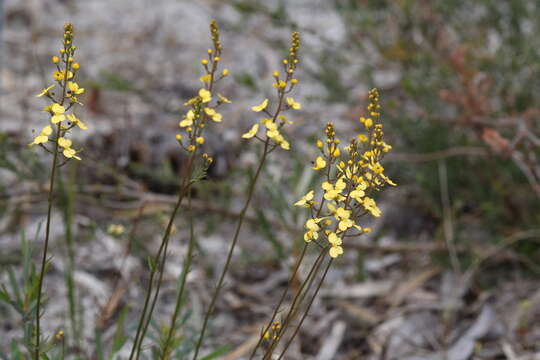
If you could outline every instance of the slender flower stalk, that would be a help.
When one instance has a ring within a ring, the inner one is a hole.
[[[331,265],[334,260],[332,257],[328,262],[326,267],[314,293],[311,298],[303,315],[300,321],[296,327],[292,335],[289,339],[285,345],[283,350],[277,360],[281,360],[291,344],[294,339],[297,335],[305,320],[314,301],[317,296],[320,289],[327,275]]]
[[[193,258],[193,254],[195,247],[195,239],[193,219],[193,212],[191,200],[191,191],[188,196],[188,218],[190,230],[189,233],[189,240],[188,251],[185,258],[180,285],[176,301],[175,308],[164,343],[162,345],[160,359],[163,360],[169,359],[174,346],[177,320],[181,310],[186,282],[187,276],[189,272]]]
[[[230,101],[219,93],[217,95],[217,101],[212,106],[213,95],[212,93],[215,83],[228,75],[228,70],[224,69],[221,74],[217,76],[217,71],[222,49],[219,37],[219,31],[216,21],[211,21],[210,26],[213,49],[208,49],[208,59],[200,60],[206,74],[199,78],[205,86],[198,91],[198,95],[187,101],[184,105],[191,108],[179,123],[179,127],[187,134],[177,134],[176,138],[180,146],[189,154],[186,174],[181,184],[178,198],[170,217],[159,248],[156,254],[150,261],[150,276],[146,292],[145,299],[129,359],[138,359],[141,353],[142,345],[158,300],[167,258],[167,250],[176,215],[184,199],[188,195],[193,184],[201,179],[213,160],[205,153],[198,157],[199,151],[204,143],[203,131],[209,120],[218,123],[222,121],[222,115],[216,111],[219,106]],[[203,170],[200,178],[192,178],[199,161]]]
[[[229,269],[233,255],[246,214],[252,199],[257,182],[259,178],[268,155],[277,148],[280,147],[285,150],[290,150],[290,143],[284,138],[280,131],[286,123],[290,123],[288,119],[281,114],[282,110],[287,109],[300,110],[302,106],[291,97],[285,99],[285,95],[291,92],[299,81],[293,77],[298,63],[297,53],[300,45],[300,40],[298,32],[293,32],[291,40],[291,45],[288,58],[282,61],[283,65],[284,74],[282,77],[279,72],[275,71],[273,75],[275,81],[274,86],[277,90],[278,103],[273,115],[268,109],[269,103],[269,99],[264,99],[262,103],[252,107],[253,112],[263,112],[270,117],[261,119],[259,123],[254,124],[249,131],[241,137],[248,139],[255,138],[263,143],[263,150],[256,171],[250,183],[246,200],[240,214],[236,228],[227,256],[226,260],[215,289],[208,308],[205,314],[201,331],[194,350],[193,360],[197,360],[204,338],[210,317],[214,310],[222,288],[225,277]],[[259,128],[266,127],[265,139],[258,135]]]
[[[273,325],[279,311],[285,299],[289,289],[291,287],[297,276],[298,270],[304,258],[307,251],[309,244],[305,242],[302,251],[298,260],[295,264],[294,268],[290,277],[287,285],[282,294],[266,327],[264,328],[258,341],[250,356],[249,360],[252,360],[256,353],[258,348],[260,347],[263,341]]]
[[[73,25],[68,23],[64,25],[63,46],[59,51],[59,56],[53,56],[52,61],[58,70],[53,73],[53,78],[56,83],[42,90],[36,97],[46,97],[52,102],[42,110],[50,115],[50,124],[45,126],[28,146],[38,145],[53,156],[49,184],[48,203],[44,245],[41,262],[37,292],[35,336],[34,360],[39,360],[41,355],[41,326],[40,321],[41,315],[43,283],[47,265],[48,250],[50,238],[50,232],[55,184],[57,169],[71,159],[82,160],[78,155],[79,151],[72,148],[72,140],[67,138],[67,134],[75,127],[86,130],[87,126],[73,113],[68,113],[74,106],[81,105],[76,96],[84,93],[85,89],[80,87],[74,80],[81,65],[73,61],[76,48],[73,44]],[[61,153],[67,159],[61,164],[59,157]],[[56,94],[54,89],[58,85],[61,94]],[[54,143],[52,151],[47,146],[49,142]]]
[[[302,283],[295,295],[284,319],[281,323],[281,328],[274,334],[270,345],[265,352],[263,359],[270,359],[275,348],[287,330],[290,323],[295,317],[300,305],[307,294],[310,290],[313,284],[324,258],[324,256],[327,250],[323,248],[313,264],[306,278]]]

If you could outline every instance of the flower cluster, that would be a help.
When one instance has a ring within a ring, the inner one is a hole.
[[[82,130],[86,130],[87,126],[79,119],[73,111],[74,106],[78,105],[82,105],[76,96],[83,94],[85,89],[80,87],[75,80],[80,66],[74,59],[76,48],[73,44],[73,25],[69,23],[64,26],[64,35],[63,46],[59,51],[59,56],[53,56],[52,61],[56,67],[53,76],[55,83],[42,90],[36,97],[47,97],[53,102],[42,110],[50,115],[50,124],[45,126],[29,145],[39,145],[51,152],[44,144],[51,142],[56,144],[56,148],[60,150],[66,158],[82,159],[77,155],[80,151],[72,148],[72,140],[66,137],[70,130],[77,126]],[[54,90],[58,86],[58,93]],[[51,138],[54,132],[55,136]]]
[[[298,63],[298,57],[297,55],[300,44],[299,34],[293,31],[288,58],[282,60],[283,70],[283,76],[277,70],[272,74],[275,81],[273,85],[277,90],[278,103],[276,108],[273,112],[269,110],[269,99],[265,99],[258,105],[251,107],[252,111],[259,113],[263,113],[268,116],[261,119],[255,124],[242,137],[248,139],[254,137],[264,143],[271,141],[274,148],[278,146],[285,150],[290,150],[290,143],[281,135],[281,130],[284,125],[292,123],[284,116],[279,114],[281,111],[290,109],[295,110],[301,110],[301,104],[296,101],[291,97],[285,97],[285,95],[290,93],[299,81],[293,77]],[[265,134],[265,138],[258,135],[259,130],[264,128],[266,130]]]
[[[176,138],[180,145],[187,151],[191,153],[195,152],[200,146],[204,144],[205,140],[202,134],[208,119],[218,123],[222,121],[222,115],[217,111],[218,107],[225,103],[230,103],[231,101],[219,93],[216,93],[217,100],[212,104],[214,99],[213,88],[215,83],[227,76],[230,70],[224,69],[218,76],[217,72],[221,54],[222,48],[219,37],[219,30],[215,21],[212,21],[210,25],[213,49],[207,49],[207,57],[200,61],[205,71],[205,75],[201,76],[200,80],[204,85],[198,90],[198,95],[187,101],[184,105],[191,108],[182,119],[179,123],[179,127],[185,131],[188,135],[177,134]],[[212,158],[205,153],[203,157],[208,166],[212,162]]]
[[[369,93],[368,117],[360,117],[359,121],[364,126],[364,131],[351,140],[347,146],[340,148],[340,140],[336,138],[334,127],[332,123],[327,124],[325,131],[326,141],[317,140],[317,146],[321,154],[315,159],[313,169],[325,172],[325,180],[321,185],[321,201],[314,201],[316,190],[311,190],[293,205],[309,208],[312,216],[306,221],[304,237],[305,242],[315,241],[323,247],[328,247],[330,256],[334,258],[343,253],[342,242],[345,237],[359,236],[372,230],[359,225],[358,220],[364,215],[368,213],[376,217],[380,216],[381,212],[371,194],[376,191],[380,191],[386,184],[396,186],[384,173],[384,169],[380,162],[386,153],[391,150],[391,146],[383,141],[383,128],[380,122],[380,112],[379,95],[377,89],[373,89]],[[319,243],[320,234],[327,239],[328,245],[323,245]],[[349,230],[355,233],[348,234]]]

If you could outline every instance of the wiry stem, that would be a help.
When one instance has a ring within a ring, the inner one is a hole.
[[[328,272],[333,261],[333,258],[331,258],[328,263],[325,269],[321,279],[313,295],[310,300],[306,309],[299,323],[296,327],[291,337],[286,344],[278,359],[281,360],[286,352],[288,348],[298,333],[303,323],[306,318],[313,303],[315,298],[316,298]]]
[[[243,222],[253,196],[257,181],[260,175],[268,153],[270,140],[268,137],[264,144],[263,153],[256,171],[249,188],[246,202],[239,216],[239,220],[235,232],[227,257],[224,267],[222,271],[207,311],[204,318],[203,324],[195,349],[193,360],[197,359],[204,337],[207,327],[209,319],[214,309],[217,299],[219,296],[226,274],[228,271],[232,258],[233,252],[235,248]]]
[[[188,169],[187,174],[183,181],[178,199],[170,218],[162,240],[161,244],[155,257],[155,264],[152,265],[145,301],[134,341],[129,359],[132,360],[135,355],[139,356],[141,346],[147,326],[146,324],[150,321],[153,309],[152,305],[151,310],[147,315],[154,283],[154,278],[158,269],[163,270],[164,261],[159,262],[165,250],[164,259],[165,260],[166,249],[170,236],[174,219],[191,184],[190,180],[192,167],[194,160],[194,153],[192,153],[188,163]],[[159,292],[159,288],[157,289],[153,304],[154,306]]]
[[[300,288],[293,299],[281,328],[277,335],[274,339],[270,346],[265,353],[263,359],[270,359],[271,356],[275,348],[287,330],[290,323],[296,314],[296,311],[298,307],[302,302],[305,296],[309,291],[311,287],[326,253],[327,249],[323,248],[320,252],[316,260],[312,266],[308,275],[302,284]]]
[[[288,291],[296,277],[299,268],[304,258],[309,244],[305,241],[302,252],[300,256],[295,265],[293,272],[289,279],[287,286],[284,290],[276,306],[271,318],[261,334],[260,338],[252,352],[250,356],[249,360],[252,360],[256,353],[256,352],[262,343],[264,339],[264,335],[268,332],[274,321],[288,292]]]
[[[176,325],[177,319],[180,313],[183,296],[188,273],[191,266],[195,244],[195,240],[193,218],[193,212],[191,204],[191,191],[188,195],[188,220],[190,224],[190,236],[187,254],[184,263],[183,272],[181,280],[180,288],[177,295],[176,303],[174,313],[171,319],[167,336],[165,343],[164,343],[160,359],[164,360],[168,358],[168,353],[173,350],[170,349],[176,330]]]
[[[58,123],[56,130],[56,138],[53,155],[53,160],[50,178],[48,200],[48,204],[45,239],[38,285],[37,301],[36,308],[36,341],[34,355],[34,360],[39,360],[40,354],[40,318],[42,291],[43,282],[47,260],[47,255],[50,236],[50,229],[52,213],[53,197],[53,193],[55,181],[59,149],[58,139],[60,136],[60,123]]]

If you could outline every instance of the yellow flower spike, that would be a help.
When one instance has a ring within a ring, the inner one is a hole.
[[[54,83],[53,85],[50,86],[44,89],[38,94],[37,93],[36,97],[41,97],[48,94],[51,89],[55,87]]]
[[[224,103],[231,103],[231,101],[230,100],[219,93],[217,95],[220,101]]]
[[[298,201],[295,204],[294,202],[294,206],[301,206],[307,208],[311,207],[311,204],[310,204],[314,197],[314,192],[315,191],[311,190]]]
[[[320,156],[318,156],[315,162],[315,166],[311,168],[314,170],[318,170],[322,169],[326,167],[326,161]]]
[[[242,138],[246,138],[247,139],[254,137],[257,133],[259,129],[259,124],[254,124],[250,130],[242,135]]]
[[[289,107],[295,110],[300,110],[301,108],[301,104],[295,101],[294,98],[288,96],[286,100]]]
[[[268,99],[264,99],[262,103],[258,105],[251,107],[252,111],[256,112],[260,112],[267,108],[269,101]]]
[[[205,89],[200,89],[198,93],[198,94],[201,99],[203,103],[207,103],[211,101],[212,97],[211,94],[211,92]]]
[[[72,81],[68,82],[68,87],[72,94],[78,95],[84,93],[85,89],[84,88],[80,88],[78,84],[75,82],[70,82]]]

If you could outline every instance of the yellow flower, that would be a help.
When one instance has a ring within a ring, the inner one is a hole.
[[[58,140],[58,145],[66,149],[70,148],[72,144],[72,141],[69,139],[63,138],[65,137],[60,137]]]
[[[339,257],[338,256],[343,254],[343,248],[340,246],[332,246],[329,250],[329,255],[333,258]]]
[[[205,140],[204,137],[200,136],[202,137],[198,137],[196,138],[196,142],[199,144],[203,144]]]
[[[246,139],[254,137],[257,133],[259,128],[259,124],[254,124],[250,130],[244,134],[243,133],[242,138],[246,138]]]
[[[319,170],[322,169],[326,167],[326,161],[320,156],[318,156],[315,162],[315,166],[311,169],[315,170]]]
[[[78,95],[84,93],[85,89],[84,88],[80,88],[78,84],[75,82],[71,82],[71,80],[68,84],[69,90],[70,90],[72,94]]]
[[[195,114],[193,110],[189,110],[185,117],[182,121],[179,122],[179,126],[182,127],[187,127],[192,125],[195,118]]]
[[[79,63],[74,63],[72,66],[72,67],[74,70],[78,70],[80,67]]]
[[[287,84],[285,81],[281,80],[280,80],[272,85],[275,87],[281,89],[285,88]]]
[[[52,56],[52,62],[56,64],[60,61],[59,60],[58,56]]]
[[[107,231],[109,234],[117,236],[123,234],[125,230],[124,226],[120,224],[110,224],[107,230]]]
[[[345,182],[341,178],[336,182],[335,186],[325,181],[321,186],[322,188],[325,192],[324,197],[325,199],[330,201],[334,199],[339,197],[341,193],[346,186]]]
[[[294,98],[290,97],[287,97],[287,103],[289,106],[291,108],[295,110],[300,110],[301,108],[301,104],[295,101]]]
[[[75,114],[68,114],[67,116],[68,120],[75,124],[82,130],[87,130],[88,128],[80,119],[75,116]]]
[[[212,97],[211,94],[211,92],[205,89],[200,89],[198,93],[198,94],[201,99],[203,103],[207,103],[211,101]]]
[[[176,134],[175,138],[177,139],[175,140],[181,141],[183,138],[184,137],[180,134]]]
[[[206,83],[210,82],[211,78],[211,75],[209,74],[202,76],[199,78],[201,82]]]
[[[55,103],[51,106],[50,111],[52,112],[51,123],[56,124],[66,119],[64,114],[65,110],[64,106]]]
[[[54,83],[53,85],[50,86],[44,89],[38,94],[37,93],[36,97],[41,97],[48,94],[51,89],[55,87]]]
[[[374,199],[367,197],[363,200],[363,203],[362,203],[365,209],[369,211],[373,216],[378,217],[381,215],[381,212],[379,208],[378,208]]]
[[[331,232],[328,236],[328,240],[330,244],[334,246],[338,246],[342,244],[342,239],[339,237],[333,232]]]
[[[311,190],[298,201],[295,204],[294,202],[294,206],[301,206],[307,208],[311,207],[311,203],[314,197],[314,192],[315,191]]]
[[[64,77],[63,73],[58,71],[55,71],[53,74],[53,78],[57,81],[61,81]]]
[[[366,183],[361,183],[350,193],[350,197],[354,199],[358,202],[361,202],[363,197],[365,196]]]
[[[49,137],[52,133],[52,127],[49,125],[48,125],[43,128],[38,136],[34,138],[33,142],[29,144],[30,146],[34,145],[41,144],[48,142],[49,138]]]
[[[214,121],[217,122],[221,122],[222,120],[222,115],[216,112],[215,109],[211,108],[205,108],[204,110],[207,115]]]
[[[223,77],[227,76],[229,73],[229,69],[223,69],[222,74]]]
[[[265,99],[261,104],[254,106],[250,109],[255,112],[260,112],[264,110],[268,105],[269,100],[267,99]]]
[[[360,142],[366,142],[368,141],[368,137],[364,134],[359,134],[357,137]]]
[[[70,148],[66,148],[63,152],[63,155],[67,158],[74,158],[78,160],[81,160],[81,158],[75,154],[77,153],[74,149]]]
[[[230,100],[219,93],[217,95],[220,101],[224,103],[231,103],[231,101]]]

